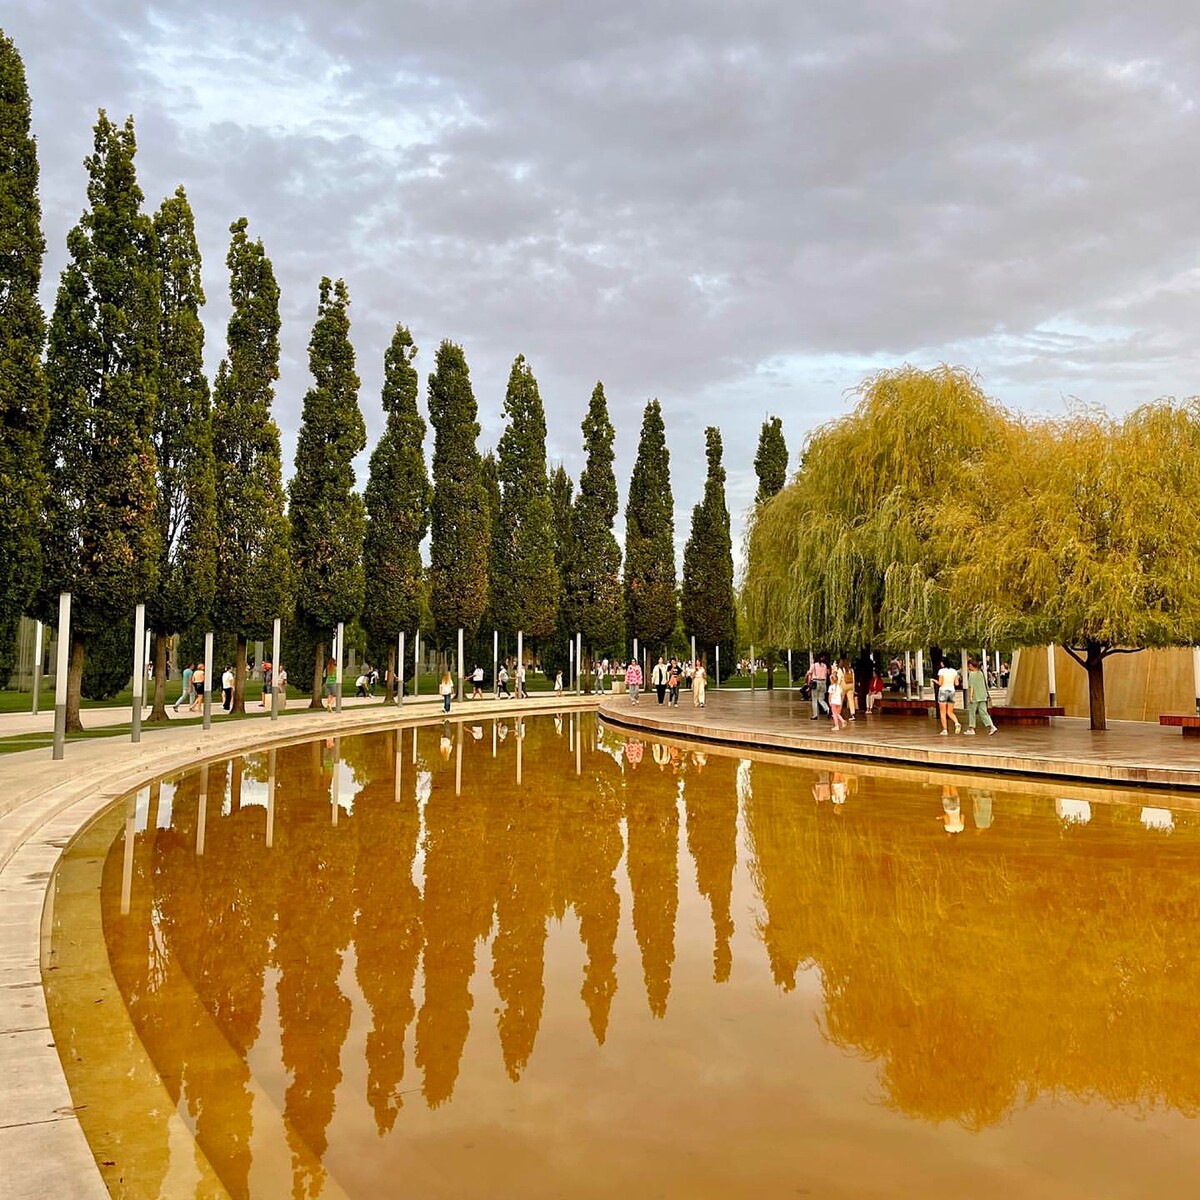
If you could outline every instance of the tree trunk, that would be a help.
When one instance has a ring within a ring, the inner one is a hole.
[[[167,634],[159,630],[154,630],[154,691],[152,711],[147,719],[147,723],[159,723],[168,721],[165,705],[166,659]]]
[[[765,659],[767,672],[767,678],[766,687],[768,691],[774,690],[774,677],[775,655],[773,650],[768,650],[765,655]]]
[[[73,633],[67,681],[66,716],[66,733],[82,732],[83,728],[80,717],[80,704],[82,675],[86,657],[86,645],[82,638]]]
[[[385,703],[393,703],[398,695],[396,691],[396,646],[389,646],[387,672],[385,690]]]
[[[230,713],[245,714],[245,698],[244,693],[247,671],[247,638],[242,633],[237,636],[236,650],[234,691],[231,705]],[[214,663],[214,678],[223,675],[218,665]],[[215,680],[206,682],[206,687],[214,688]]]
[[[1090,727],[1094,730],[1107,730],[1104,682],[1104,656],[1100,643],[1088,642],[1086,646],[1086,656],[1085,663],[1088,679]]]
[[[312,692],[309,706],[310,710],[318,710],[323,707],[322,676],[325,663],[325,641],[319,641],[315,650],[315,659]]]

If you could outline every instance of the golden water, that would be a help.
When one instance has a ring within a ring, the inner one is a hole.
[[[1195,1197],[1200,1187],[1200,818],[1180,800],[947,777],[881,775],[645,743],[570,716],[457,724],[292,746],[189,772],[117,805],[70,848],[55,880],[48,989],[55,1035],[87,1133],[113,1195],[402,1198],[685,1197]]]

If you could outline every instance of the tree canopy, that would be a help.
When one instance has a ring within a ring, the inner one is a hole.
[[[94,152],[86,159],[88,208],[68,236],[69,263],[63,270],[50,329],[47,367],[50,407],[44,462],[50,486],[45,511],[43,609],[49,617],[59,591],[72,592],[72,641],[67,704],[67,729],[79,730],[79,695],[88,638],[127,619],[136,604],[149,598],[158,576],[160,536],[156,510],[156,464],[153,439],[159,363],[160,277],[156,262],[152,221],[144,212],[135,169],[136,142],[132,118],[118,128],[101,109],[94,133]]]
[[[627,634],[649,645],[664,643],[675,627],[677,613],[673,499],[670,474],[670,461],[661,409],[657,399],[647,403],[626,505],[625,602]]]
[[[36,144],[31,132],[31,107],[22,60],[13,42],[0,31],[0,494],[0,680],[8,679],[17,623],[34,599],[41,577],[42,561],[39,532],[46,491],[43,445],[48,419],[48,395],[41,357],[46,336],[45,319],[38,297],[45,248],[38,191],[39,173]]]
[[[544,638],[552,634],[556,627],[558,584],[554,555],[553,513],[548,491],[546,455],[546,422],[536,378],[523,355],[518,355],[512,366],[502,414],[507,423],[497,448],[498,475],[501,491],[499,520],[494,531],[493,575],[490,581],[491,605],[500,630],[511,634],[522,630],[527,638]]]
[[[754,462],[758,484],[755,503],[761,503],[775,496],[785,485],[787,476],[788,454],[782,428],[782,419],[774,416],[764,420]]]
[[[428,530],[431,491],[423,448],[426,426],[418,408],[418,375],[413,363],[418,351],[406,326],[398,324],[384,359],[384,379],[381,397],[386,426],[371,456],[365,499],[367,525],[363,549],[365,593],[361,620],[377,657],[384,646],[390,655],[400,632],[415,633],[419,623],[423,573],[420,546]]]
[[[428,381],[429,413],[435,434],[433,461],[433,494],[431,510],[430,603],[439,638],[445,646],[461,627],[473,638],[488,601],[488,569],[490,520],[477,443],[479,432],[477,408],[463,349],[447,339],[438,347],[435,368]]]

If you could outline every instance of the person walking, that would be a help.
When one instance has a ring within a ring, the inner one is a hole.
[[[235,676],[232,666],[227,666],[222,676],[223,701],[222,706],[224,712],[229,713],[232,709]]]
[[[497,677],[497,686],[496,695],[498,699],[502,695],[506,698],[511,698],[508,687],[509,675],[506,665],[501,663]]]
[[[846,723],[843,718],[841,712],[844,688],[841,670],[835,666],[829,674],[827,691],[828,703],[834,731],[839,731],[844,728]]]
[[[855,673],[852,663],[844,657],[841,661],[841,672],[844,696],[844,704],[849,721],[856,721],[857,702]]]
[[[518,662],[516,669],[516,697],[523,700],[528,698],[526,687],[526,665],[522,662]]]
[[[641,667],[636,659],[631,659],[626,669],[625,676],[626,684],[631,703],[635,705],[639,703],[639,694],[643,679]]]
[[[264,709],[268,707],[268,699],[273,693],[273,670],[272,665],[269,661],[265,661],[262,665],[262,682],[259,707]]]
[[[829,675],[829,668],[823,655],[819,655],[812,663],[804,679],[810,689],[810,697],[812,713],[811,720],[817,720],[822,710],[829,714],[830,709],[827,699],[827,690]]]
[[[329,713],[334,711],[336,692],[336,676],[337,664],[331,656],[327,661],[323,678],[323,705]]]
[[[451,699],[454,688],[451,673],[447,670],[443,672],[441,681],[439,685],[439,693],[442,697],[444,714],[451,712]]]
[[[278,704],[278,711],[285,711],[287,704],[287,672],[281,663],[274,673],[274,695],[273,704]]]
[[[189,706],[189,711],[195,711],[203,706],[204,695],[206,684],[206,671],[203,663],[197,663],[194,669],[191,680],[194,698]]]
[[[562,697],[563,693],[563,674],[560,668],[556,673],[554,683],[554,695]]]
[[[679,690],[682,673],[680,665],[673,657],[669,666],[667,679],[668,687],[668,702],[670,706],[678,706]]]
[[[948,663],[944,661],[937,674],[937,701],[941,727],[940,736],[948,736],[948,721],[953,721],[956,733],[962,733],[962,728],[955,712],[955,694],[959,680],[959,672]]]
[[[692,680],[692,694],[694,707],[705,708],[706,677],[706,671],[701,661],[697,660],[694,665]]]
[[[177,711],[182,704],[191,704],[194,694],[192,684],[194,668],[191,664],[182,669],[182,689],[180,695],[173,704],[173,711]]]
[[[976,735],[975,724],[977,714],[990,735],[997,733],[997,728],[988,710],[989,697],[986,679],[977,659],[971,657],[968,661],[967,684],[967,735]]]
[[[651,682],[656,691],[658,704],[663,705],[666,697],[668,678],[668,671],[663,656],[660,656],[652,672]]]
[[[472,673],[472,699],[483,699],[484,669],[476,663]]]

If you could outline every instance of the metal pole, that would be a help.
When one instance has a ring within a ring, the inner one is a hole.
[[[960,678],[963,697],[963,706],[965,711],[968,701],[967,672],[967,663],[968,657],[967,652],[964,648],[961,652],[961,669]]]
[[[457,673],[458,677],[457,690],[457,698],[460,703],[464,698],[463,660],[464,640],[464,630],[460,627],[458,630],[457,647]]]
[[[1056,670],[1054,643],[1047,645],[1047,661],[1048,681],[1049,703],[1050,707],[1055,707],[1057,703]]]
[[[523,631],[519,630],[517,634],[517,662],[515,674],[515,690],[520,696],[524,691],[523,683],[524,659],[523,654]]]
[[[916,651],[916,669],[917,675],[918,699],[923,695],[924,685],[924,657],[922,648]]]
[[[281,619],[277,616],[273,622],[272,651],[272,694],[270,700],[270,714],[273,721],[278,719],[278,690],[276,685],[279,678],[280,666],[281,638]]]
[[[415,699],[419,694],[419,678],[420,656],[420,634],[419,627],[414,636],[414,689],[413,694]],[[415,752],[415,737],[414,739],[414,754]]]
[[[720,646],[718,642],[716,649],[716,662],[715,687],[720,688]]]
[[[197,820],[196,843],[195,851],[197,856],[204,855],[209,778],[209,766],[206,762],[200,769],[200,775]],[[206,685],[206,697],[210,694]]]
[[[338,823],[340,803],[340,739],[335,737],[333,741],[331,788],[331,817],[332,825],[336,827]],[[341,649],[340,625],[339,627],[339,653]]]
[[[575,664],[574,639],[569,644],[569,677],[568,690],[574,690],[576,695],[579,691],[579,682],[576,673]]]
[[[273,748],[268,751],[268,779],[267,812],[265,843],[267,850],[273,847],[274,816],[275,812],[276,771],[276,750]],[[277,658],[273,663],[273,669],[278,670]]]
[[[145,618],[145,605],[140,603],[135,606],[134,659],[132,708],[132,724],[131,741],[139,744],[141,737],[142,702],[145,670],[144,664]]]
[[[456,797],[461,796],[462,772],[462,756],[463,726],[460,720],[457,727],[455,767],[455,793]]]
[[[1200,716],[1200,646],[1193,646],[1192,653],[1194,691],[1196,702],[1196,712]]]
[[[694,666],[696,659],[696,640],[693,634],[690,641],[691,653],[691,660]]]
[[[498,650],[498,630],[493,629],[493,690],[498,699],[499,692],[498,669],[499,671]]]
[[[205,689],[202,710],[203,715],[202,726],[207,732],[211,727],[211,711],[213,687],[212,670],[214,634],[210,631],[205,634],[204,653],[204,663]]]
[[[396,680],[395,679],[397,701],[397,705],[403,705],[404,699],[404,681],[403,677],[404,669],[405,632],[400,632],[398,639],[398,646]]]
[[[634,637],[633,642],[633,657],[634,661],[639,661],[639,642],[637,637]]]
[[[337,654],[336,667],[336,686],[335,711],[339,713],[342,711],[343,673],[344,641],[344,623],[338,621],[336,635]]]
[[[910,651],[905,651],[904,669],[905,687],[906,698],[911,699],[912,691],[912,660]]]
[[[749,656],[750,660],[749,664],[750,672],[750,689],[753,694],[755,687],[755,666],[754,647],[752,643],[749,648]]]
[[[792,671],[792,651],[790,648],[787,652],[788,660],[788,677],[789,681],[788,684],[789,690],[793,685],[794,679]]]
[[[522,785],[523,765],[523,719],[518,716],[514,723],[514,731],[516,738],[516,784]]]
[[[44,629],[43,623],[39,620],[35,624],[35,648],[33,678],[32,715],[40,715],[40,693],[42,685],[42,672]]]
[[[582,633],[576,633],[576,670],[581,679],[582,671]],[[579,690],[582,691],[582,682]]]
[[[71,597],[69,592],[60,593],[59,607],[56,682],[55,715],[53,741],[53,760],[61,760],[64,756],[66,723],[67,681],[69,666]]]

